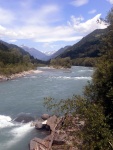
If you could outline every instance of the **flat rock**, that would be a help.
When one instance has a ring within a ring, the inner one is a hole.
[[[59,132],[61,133],[55,132],[53,138],[53,140],[52,145],[61,145],[65,144],[65,138],[68,136],[66,135],[68,134],[64,133]],[[44,138],[44,140],[49,141],[51,141],[52,139],[52,135],[51,134],[49,135],[48,136]]]
[[[50,127],[51,131],[54,131],[58,123],[58,118],[54,115],[55,116],[51,116],[48,120],[47,118],[47,123],[46,124]]]
[[[36,137],[30,141],[30,150],[48,150],[49,145],[49,141],[43,140]]]

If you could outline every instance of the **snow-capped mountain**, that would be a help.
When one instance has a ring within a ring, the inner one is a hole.
[[[57,51],[42,51],[42,53],[46,54],[48,56],[54,55],[53,54]]]

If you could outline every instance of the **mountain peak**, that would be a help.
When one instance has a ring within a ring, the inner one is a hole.
[[[33,48],[30,48],[24,45],[24,44],[20,46],[26,51],[30,53],[30,55],[31,55],[35,58],[45,61],[48,60],[48,56],[42,52],[38,50],[37,49],[32,47]]]

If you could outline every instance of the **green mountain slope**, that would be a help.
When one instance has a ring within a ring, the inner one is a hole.
[[[97,58],[101,56],[106,53],[105,48],[107,45],[107,44],[104,40],[104,38],[107,34],[108,33],[108,29],[98,29],[94,31],[83,38],[77,43],[67,49],[65,49],[67,50],[58,57],[62,57],[61,58],[69,57],[73,60],[73,64],[74,62],[77,66],[77,61],[79,66],[83,61],[84,60],[86,59],[84,58],[90,58],[91,61],[91,58],[94,62],[94,58]],[[83,65],[85,65],[84,63]]]

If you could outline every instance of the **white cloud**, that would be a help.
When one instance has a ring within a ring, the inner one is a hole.
[[[111,4],[113,4],[113,0],[106,0]]]
[[[79,40],[84,36],[77,36],[69,37],[71,36],[67,37],[63,36],[65,37],[53,37],[55,38],[51,37],[47,37],[44,39],[37,38],[35,41],[36,42],[50,42],[63,41],[67,42],[70,41],[75,41]]]
[[[6,29],[6,28],[0,25],[0,31],[5,31]]]
[[[18,40],[13,39],[8,41],[10,43],[14,43]]]
[[[50,5],[42,5],[44,6],[37,8],[39,9],[28,8],[30,9],[22,9],[22,11],[18,13],[18,15],[20,19],[21,22],[25,25],[25,24],[30,25],[46,25],[50,23],[53,23],[59,21],[61,15],[60,14],[60,7],[58,5],[52,4]]]
[[[52,43],[54,42],[45,42],[43,45],[44,48],[50,47],[48,48],[52,49],[50,48],[54,49],[59,45]]]
[[[6,28],[0,25],[0,38],[4,37],[4,33],[6,32]]]
[[[98,10],[95,9],[91,10],[87,13],[92,14],[96,13],[96,11]]]
[[[14,15],[11,11],[1,8],[0,9],[0,23],[5,24],[11,24],[14,20],[15,19]]]
[[[85,19],[81,16],[76,18],[76,17],[72,15],[71,18],[71,22],[69,21],[67,22],[70,27],[72,24],[72,23],[78,25],[76,24],[81,24],[79,23]]]
[[[33,9],[35,8],[33,6],[32,8],[33,0],[22,0],[24,1],[20,1],[18,5],[20,4],[20,6],[18,10],[17,11],[12,9],[13,10],[10,10],[3,8],[0,7],[0,25],[5,25],[9,26],[9,25],[14,27],[19,25],[23,26],[28,25],[26,26],[35,25],[46,25],[51,23],[58,22],[60,20],[61,16],[60,10],[60,6],[59,6],[55,4],[50,4],[49,6],[49,4],[41,6],[37,9]]]
[[[64,41],[75,41],[79,40],[84,36],[89,33],[95,30],[96,29],[102,29],[107,27],[103,22],[99,23],[97,23],[97,19],[98,21],[101,15],[102,14],[99,14],[95,16],[95,17],[88,20],[84,21],[84,18],[80,16],[80,17],[71,16],[70,19],[66,25],[55,26],[41,25],[41,26],[33,24],[34,25],[26,25],[23,27],[18,26],[17,28],[7,28],[3,26],[0,26],[0,36],[2,37],[6,37],[10,39],[16,39],[14,40],[23,39],[29,39],[36,42],[44,42],[49,43],[47,42]],[[51,44],[50,46],[52,46]]]
[[[75,0],[71,2],[71,4],[77,7],[87,4],[89,0]]]
[[[75,32],[83,35],[87,34],[95,30],[96,29],[103,29],[107,27],[107,24],[106,26],[104,22],[101,22],[101,24],[96,22],[98,21],[96,20],[100,20],[99,19],[101,15],[102,14],[99,14],[95,16],[95,17],[84,22],[80,22],[79,24],[74,21],[75,20],[71,18],[70,25],[74,28]],[[76,18],[75,19],[76,21]]]

